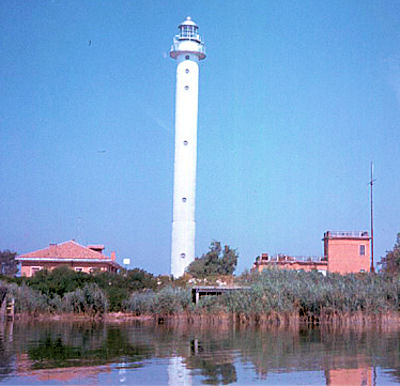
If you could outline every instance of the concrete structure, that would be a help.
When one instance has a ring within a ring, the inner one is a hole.
[[[193,303],[198,304],[201,296],[212,295],[221,295],[225,293],[233,292],[250,290],[250,287],[238,286],[194,286],[196,287],[192,287],[192,299]]]
[[[370,272],[370,238],[367,231],[361,232],[331,232],[329,231],[324,233],[324,254],[327,258],[328,264],[328,271],[343,274],[355,272]]]
[[[59,244],[50,244],[47,248],[21,255],[15,258],[21,263],[21,276],[31,277],[37,272],[43,269],[52,270],[60,266],[67,266],[76,271],[90,273],[96,270],[111,272],[116,272],[122,268],[116,261],[116,257],[115,252],[111,252],[111,258],[103,254],[104,245],[93,245],[83,246],[72,240]]]
[[[367,231],[359,232],[337,232],[327,231],[324,235],[324,257],[296,257],[284,255],[270,256],[266,253],[261,254],[254,263],[252,269],[261,272],[264,268],[275,267],[283,269],[301,270],[308,271],[316,270],[323,273],[330,272],[334,272],[342,274],[364,272],[370,272],[370,238]]]
[[[182,276],[186,267],[195,259],[195,201],[196,179],[197,144],[198,87],[199,70],[198,61],[205,59],[205,48],[198,31],[198,26],[188,16],[185,21],[179,25],[179,34],[175,36],[171,50],[170,56],[177,61],[176,79],[175,136],[174,182],[173,201],[172,243],[171,250],[171,274],[175,277]]]

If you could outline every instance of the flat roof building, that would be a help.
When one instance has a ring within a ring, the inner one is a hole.
[[[269,256],[266,252],[257,257],[252,269],[260,272],[266,268],[275,267],[283,269],[301,270],[308,271],[316,270],[323,273],[330,272],[334,272],[342,274],[364,272],[370,272],[370,237],[367,231],[328,231],[324,233],[323,241],[324,243],[324,256],[318,257],[302,256],[298,257],[283,255]]]

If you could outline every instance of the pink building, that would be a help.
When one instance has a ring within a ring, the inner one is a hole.
[[[361,272],[370,272],[370,238],[367,231],[359,232],[333,232],[329,231],[324,233],[324,256],[328,259],[328,272],[336,272],[341,274]]]
[[[316,270],[323,273],[330,272],[334,272],[342,274],[364,272],[370,272],[370,238],[367,231],[359,232],[337,232],[327,231],[324,235],[324,257],[295,257],[283,255],[279,255],[274,257],[264,253],[258,257],[253,265],[252,269],[261,272],[264,268],[275,267],[283,269],[288,269],[309,271]]]
[[[57,244],[50,244],[49,247],[21,255],[15,259],[21,263],[21,276],[25,276],[29,277],[34,275],[38,271],[43,269],[52,270],[57,267],[62,266],[67,266],[76,271],[90,273],[96,270],[106,272],[116,272],[122,268],[116,261],[116,257],[115,252],[112,252],[110,257],[103,254],[104,245],[93,245],[83,246],[72,240]]]

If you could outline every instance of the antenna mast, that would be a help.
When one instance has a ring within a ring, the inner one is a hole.
[[[374,266],[374,243],[373,222],[373,184],[377,180],[373,179],[373,163],[371,160],[370,175],[370,180],[369,184],[371,188],[370,189],[370,218],[371,238],[371,264],[370,271],[373,272],[375,271]]]

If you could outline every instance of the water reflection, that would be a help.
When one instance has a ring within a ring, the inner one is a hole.
[[[192,379],[191,375],[184,362],[184,358],[180,357],[173,357],[169,359],[168,370],[168,381],[169,385],[179,386],[182,385],[188,385],[188,386],[192,384]]]
[[[47,381],[68,382],[92,382],[99,383],[100,377],[108,376],[111,383],[130,384],[135,382],[138,375],[151,372],[151,384],[168,383],[172,385],[250,383],[283,383],[284,376],[293,376],[292,383],[312,383],[312,376],[317,376],[315,383],[324,382],[328,385],[352,384],[357,385],[374,385],[383,379],[394,384],[400,381],[400,330],[361,329],[339,331],[319,329],[256,329],[246,328],[236,329],[228,327],[206,328],[155,326],[136,324],[66,324],[56,323],[12,324],[0,325],[0,381],[5,382],[9,379],[13,383],[42,383]]]
[[[190,348],[191,350],[186,362],[187,367],[191,369],[199,369],[201,374],[204,378],[204,383],[211,384],[228,384],[237,381],[236,369],[234,365],[235,356],[235,352],[222,341],[213,339],[201,340],[195,338],[190,341]]]
[[[12,322],[7,324],[0,321],[0,382],[9,374],[13,371],[12,354],[10,347],[12,343],[13,335],[13,328],[14,326]]]

